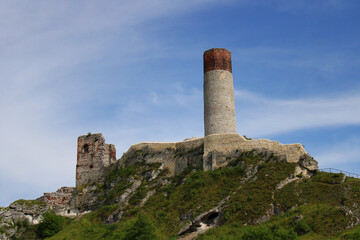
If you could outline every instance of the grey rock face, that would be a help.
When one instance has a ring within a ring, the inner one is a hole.
[[[0,234],[0,238],[5,240],[10,239],[16,234],[18,226],[13,223],[26,221],[30,224],[36,224],[40,222],[42,218],[42,214],[48,209],[43,202],[34,200],[19,200],[9,205],[11,206],[7,208],[0,208],[0,228],[5,229],[5,233]]]
[[[296,223],[304,218],[302,215],[297,215],[293,218],[292,222],[295,223]]]
[[[95,210],[104,205],[119,204],[119,208],[106,219],[103,219],[104,223],[113,223],[121,219],[125,207],[144,181],[148,183],[146,193],[135,205],[142,206],[156,191],[156,186],[164,187],[170,184],[168,177],[179,174],[187,167],[198,169],[210,170],[234,164],[245,167],[245,163],[241,161],[242,154],[251,154],[261,156],[262,161],[285,161],[298,164],[293,174],[279,183],[280,188],[293,181],[298,180],[300,176],[311,176],[313,171],[317,170],[317,162],[308,155],[301,144],[284,145],[278,142],[265,139],[247,140],[239,134],[212,134],[202,138],[192,138],[182,142],[166,143],[141,143],[133,145],[116,163],[106,151],[110,151],[102,135],[81,136],[79,139],[84,138],[84,142],[79,141],[79,152],[77,170],[77,184],[83,183],[75,188],[71,187],[63,187],[52,193],[45,193],[43,197],[39,199],[43,203],[38,206],[15,203],[6,208],[0,209],[0,226],[10,226],[13,221],[28,219],[29,223],[36,224],[41,220],[41,214],[50,208],[60,215],[74,217]],[[194,218],[185,214],[180,217],[185,221],[192,221],[183,229],[182,233],[200,233],[216,225],[221,215],[221,206]],[[136,177],[131,176],[126,179],[116,177],[109,182],[106,177],[110,170],[120,171],[124,167],[135,166],[156,166],[140,172]],[[253,164],[246,164],[245,182],[250,179],[255,180],[260,162]],[[272,210],[264,215],[258,222],[266,221],[270,215],[278,214],[274,205]],[[105,198],[115,186],[122,190],[111,198]],[[10,227],[6,236],[13,234],[17,230]],[[91,152],[93,157],[85,155]],[[121,184],[125,184],[122,188]]]
[[[137,163],[159,163],[163,165],[162,167],[168,169],[172,175],[177,174],[182,172],[186,167],[190,166],[194,168],[202,168],[203,148],[204,150],[203,138],[196,138],[194,139],[190,139],[182,142],[166,143],[141,143],[133,145],[130,148],[122,157],[120,161],[123,166],[131,166]]]
[[[117,184],[115,180],[106,189],[98,188],[103,185],[106,173],[111,166],[118,168],[132,166],[139,163],[144,164],[150,164],[159,163],[161,167],[147,172],[140,177],[150,182],[155,181],[151,186],[160,185],[168,185],[167,179],[157,178],[162,169],[168,169],[170,175],[175,175],[180,173],[187,167],[208,170],[224,167],[238,158],[244,153],[249,153],[261,156],[263,160],[274,159],[277,161],[285,161],[299,164],[297,172],[287,179],[280,183],[280,188],[290,182],[299,179],[295,176],[302,173],[304,176],[311,175],[310,170],[317,170],[317,162],[308,155],[301,144],[294,144],[284,145],[278,142],[265,139],[247,140],[239,134],[212,134],[204,138],[192,138],[182,142],[156,143],[141,143],[133,145],[122,157],[119,161],[107,167],[103,166],[96,175],[97,177],[81,186],[81,190],[75,196],[68,201],[73,204],[71,209],[80,212],[91,211],[96,209],[103,204],[113,204],[116,202],[103,202],[99,200],[99,195],[109,192],[111,188]],[[139,187],[140,183],[134,182],[134,179],[129,179],[127,183],[131,183],[131,187],[117,197],[116,203],[123,203],[128,201],[134,191]],[[257,173],[257,166],[247,166],[247,176],[250,177]]]
[[[183,218],[192,221],[181,228],[177,235],[183,235],[196,232],[198,234],[202,233],[210,229],[219,225],[220,219],[223,213],[222,214],[223,205],[229,200],[230,196],[228,196],[217,204],[217,206],[203,213],[202,213],[194,219],[192,219],[192,215],[183,215]],[[189,217],[189,219],[185,218]]]
[[[304,155],[300,157],[299,161],[299,165],[309,170],[310,171],[314,171],[318,169],[318,165],[317,161],[316,161],[308,154],[304,154]]]

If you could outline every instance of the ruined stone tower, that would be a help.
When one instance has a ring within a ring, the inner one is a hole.
[[[116,161],[116,150],[114,144],[105,144],[105,139],[101,133],[92,134],[88,133],[90,134],[78,137],[77,155],[76,176],[76,187],[86,183],[90,180],[95,181],[102,176],[102,172],[103,168]]]
[[[231,52],[222,48],[214,48],[204,52],[204,116],[205,136],[213,134],[237,134],[236,127],[234,93],[231,59]]]

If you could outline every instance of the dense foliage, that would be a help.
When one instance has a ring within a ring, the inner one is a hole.
[[[118,169],[114,168],[109,170],[105,184],[100,186],[100,194],[107,186],[115,186],[109,191],[103,193],[102,199],[108,202],[123,193],[129,186],[128,178],[140,180],[141,184],[131,196],[127,205],[117,204],[106,205],[74,221],[62,221],[50,212],[46,214],[43,221],[36,227],[38,236],[26,239],[35,239],[39,237],[49,237],[53,235],[50,239],[121,239],[125,240],[132,239],[144,240],[149,239],[176,239],[180,229],[192,221],[201,214],[217,206],[222,200],[227,199],[221,210],[220,226],[211,229],[196,238],[202,240],[234,239],[243,240],[251,239],[274,240],[309,239],[360,239],[360,226],[351,227],[358,222],[352,210],[354,206],[360,206],[360,180],[348,177],[344,183],[343,175],[319,172],[310,179],[299,175],[298,180],[290,183],[281,188],[277,188],[279,183],[293,174],[296,164],[270,158],[265,160],[258,156],[242,156],[227,167],[207,172],[201,170],[188,168],[178,176],[172,177],[168,175],[165,168],[159,175],[162,180],[153,180],[147,177],[149,172],[158,169],[159,165],[140,165]],[[105,224],[108,218],[121,210],[121,220],[113,224]],[[140,204],[150,191],[155,191],[144,204]]]
[[[133,225],[126,233],[124,240],[153,240],[157,238],[156,234],[155,233],[155,228],[148,218],[144,215],[140,213],[137,218]]]
[[[241,238],[241,240],[293,240],[298,239],[297,235],[292,229],[288,230],[285,230],[284,228],[276,226],[269,228],[265,226],[256,226],[254,227],[250,227],[245,229],[244,233]]]
[[[39,238],[47,238],[52,236],[61,230],[62,230],[64,222],[64,218],[60,216],[57,216],[55,213],[51,212],[47,212],[43,214],[43,218],[39,224],[37,226],[36,232]]]

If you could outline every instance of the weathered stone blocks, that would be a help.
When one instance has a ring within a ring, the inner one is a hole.
[[[78,137],[77,155],[76,176],[76,186],[82,185],[90,181],[95,181],[102,177],[102,169],[112,163],[116,162],[116,150],[114,145],[110,144],[105,144],[105,139],[101,133],[97,133],[95,134],[91,134],[85,135]]]
[[[133,145],[123,156],[120,160],[124,166],[133,165],[137,162],[152,163],[156,162],[164,164],[164,167],[169,169],[172,174],[180,174],[187,166],[197,168],[201,168],[205,170],[213,170],[222,167],[227,166],[230,160],[236,158],[243,152],[251,152],[267,157],[273,156],[282,161],[298,163],[300,167],[313,171],[318,168],[316,161],[312,159],[301,144],[289,144],[285,145],[278,142],[265,139],[246,140],[243,136],[236,134],[214,134],[201,138],[192,139],[187,141],[170,143],[141,143]]]
[[[233,76],[231,70],[231,54],[229,50],[216,48],[208,50],[204,54],[204,116],[205,136],[212,134],[223,134],[236,133],[235,103],[234,98]]]
[[[221,167],[226,166],[228,162],[227,159],[232,156],[236,152],[248,152],[253,151],[259,154],[272,154],[281,160],[289,162],[298,163],[303,167],[313,171],[318,168],[316,161],[312,159],[301,144],[282,144],[276,141],[272,141],[267,139],[262,139],[246,140],[243,136],[236,134],[215,134],[204,137],[204,149],[203,166],[204,170],[212,170]]]
[[[178,174],[182,172],[187,166],[191,166],[197,168],[202,168],[203,146],[203,138],[194,138],[181,142],[177,142],[159,143],[153,142],[143,143],[139,143],[131,146],[129,150],[124,154],[120,160],[124,166],[133,165],[137,162],[154,163],[160,163],[164,164],[164,168],[166,168],[173,174]]]
[[[61,187],[61,188],[56,191],[57,192],[44,193],[43,198],[44,201],[46,205],[47,206],[58,214],[60,215],[67,216],[76,216],[78,212],[77,207],[76,209],[75,202],[74,193],[77,189],[74,187]]]

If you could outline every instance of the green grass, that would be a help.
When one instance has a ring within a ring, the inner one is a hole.
[[[338,173],[332,173],[322,172],[318,172],[313,178],[312,180],[315,181],[324,183],[335,184],[340,184],[344,176],[344,174]]]
[[[75,221],[51,239],[86,239],[90,237],[93,239],[115,239],[114,236],[121,240],[132,225],[140,211],[152,223],[155,228],[156,236],[160,239],[169,239],[180,229],[181,223],[179,218],[182,213],[187,212],[191,212],[195,217],[202,212],[213,207],[231,192],[236,190],[245,172],[244,168],[237,167],[220,169],[212,172],[196,171],[188,168],[182,175],[172,178],[171,185],[158,191],[155,195],[150,198],[144,207],[136,207],[139,202],[146,194],[146,187],[147,182],[144,182],[130,200],[130,205],[124,209],[125,212],[121,222],[108,226],[103,224],[103,219],[108,217],[112,213],[118,209],[119,205],[112,205],[103,207],[81,218],[80,221]],[[185,182],[182,180],[187,179]]]
[[[294,182],[287,185],[280,190],[275,192],[274,202],[279,206],[284,213],[280,216],[273,216],[271,220],[260,225],[270,228],[277,225],[283,226],[287,229],[292,229],[295,231],[300,228],[307,229],[308,233],[299,234],[299,239],[313,240],[332,239],[360,239],[360,226],[348,229],[356,220],[354,216],[348,214],[344,207],[350,208],[358,205],[360,198],[360,180],[349,177],[343,184],[335,183],[331,180],[339,177],[329,173],[320,173],[310,179],[305,179],[299,182]],[[256,203],[266,203],[270,198],[266,199],[267,193],[266,189],[271,189],[263,186],[264,191],[256,192],[256,188],[253,185],[249,193],[238,191],[236,198],[239,206],[229,205],[229,209],[234,209],[229,215],[229,220],[219,227],[211,230],[200,236],[199,239],[240,239],[244,232],[249,226],[243,227],[242,216],[256,213],[262,207]],[[305,218],[299,224],[295,224],[293,220],[296,215],[301,215]],[[249,202],[255,202],[247,206],[243,205],[245,197],[248,197]],[[254,182],[255,185],[261,186],[261,182]],[[262,194],[261,198],[258,197],[254,198],[258,194]],[[244,194],[242,200],[240,194]],[[239,208],[241,214],[238,216]],[[266,167],[269,171],[272,168]],[[295,206],[295,209],[289,210]]]
[[[18,200],[12,203],[13,204],[22,205],[27,207],[31,207],[36,205],[38,206],[45,207],[45,203],[44,201],[34,200],[27,200],[22,199]]]
[[[136,205],[140,204],[141,200],[142,200],[146,197],[148,189],[146,188],[144,183],[142,183],[137,190],[132,196],[129,201],[130,204],[132,205]]]
[[[345,190],[347,184],[331,184],[328,180],[333,178],[333,174],[327,173],[319,173],[314,176],[310,179],[304,179],[303,181],[291,183],[285,186],[279,191],[276,193],[275,198],[276,203],[279,205],[280,209],[284,212],[288,210],[294,206],[298,206],[304,204],[315,203],[313,204],[321,203],[325,203],[329,204],[333,206],[340,206],[344,204]]]
[[[295,233],[297,229],[307,229],[307,233],[298,234],[298,239],[340,239],[343,233],[339,230],[345,230],[347,219],[339,209],[326,205],[308,205],[299,207],[283,215],[274,217],[269,221],[260,225],[261,226],[269,231],[273,228],[281,227]],[[243,239],[241,237],[247,230],[253,226],[244,226],[236,221],[232,223],[227,223],[217,228],[212,229],[199,237],[200,240],[227,239]],[[304,219],[295,224],[293,221],[294,217],[298,215],[303,215]]]
[[[80,221],[74,221],[73,223],[66,227],[60,232],[49,239],[69,240],[76,239],[113,239],[112,237],[116,231],[120,229],[119,224],[111,225],[106,225],[97,219],[96,220],[92,218],[91,214],[90,216],[86,216],[82,217]],[[125,228],[129,221],[123,223],[121,227]]]
[[[135,179],[139,179],[147,173],[159,168],[161,164],[157,163],[147,164],[142,163],[138,163],[133,166],[123,167],[119,167],[118,165],[114,165],[107,169],[107,171],[105,174],[105,183],[100,185],[98,183],[95,192],[101,193],[98,200],[103,201],[108,204],[112,204],[116,198],[125,192],[132,184],[129,180],[131,178]],[[146,190],[144,186],[148,183],[144,182],[144,184],[138,189],[139,193],[136,193],[134,197],[131,201],[132,204],[138,204],[142,198],[146,196]],[[168,170],[162,170],[160,176],[163,176]]]
[[[167,176],[165,170],[160,173],[161,178],[169,180],[170,184],[164,186],[156,184],[157,180],[151,181],[145,177],[147,173],[158,169],[160,164],[139,164],[125,168],[114,166],[108,169],[105,184],[97,186],[102,189],[103,200],[109,204],[100,208],[93,212],[71,222],[61,231],[49,239],[125,239],[130,236],[129,232],[138,234],[139,226],[145,224],[155,239],[175,239],[180,229],[192,219],[218,205],[220,201],[230,196],[222,209],[221,226],[214,228],[199,236],[201,240],[224,239],[228,240],[237,239],[243,240],[250,239],[298,239],[302,240],[343,239],[356,239],[360,234],[360,227],[348,228],[357,221],[347,210],[355,210],[360,204],[360,179],[347,178],[345,182],[341,183],[342,175],[319,172],[310,179],[304,177],[279,189],[276,188],[279,183],[293,174],[296,164],[280,161],[274,156],[260,156],[250,152],[240,154],[238,158],[233,161],[230,167],[223,168],[212,171],[205,171],[187,168],[179,175],[172,177]],[[114,199],[130,187],[129,178],[143,181],[140,186],[130,198],[128,206],[114,204]],[[281,211],[282,215],[274,216],[264,223],[254,226],[274,206]],[[115,214],[121,213],[121,218],[119,222],[111,225],[104,224],[104,220]],[[250,166],[256,166],[257,172],[252,178],[246,179],[246,172]],[[156,189],[156,193],[150,197],[146,203],[140,208],[139,204],[149,191]],[[294,222],[295,216],[304,216],[300,221]]]
[[[98,221],[108,218],[110,215],[118,209],[119,209],[119,205],[117,204],[113,204],[115,205],[107,205],[102,207],[96,211],[93,212],[88,215],[88,218],[95,221],[95,222]]]
[[[174,178],[171,184],[166,188],[158,192],[147,201],[142,210],[144,211],[162,232],[169,237],[174,234],[176,234],[187,221],[180,220],[180,216],[183,214],[193,215],[193,219],[201,213],[214,207],[222,200],[238,188],[245,172],[243,168],[238,167],[236,168],[225,168],[210,172],[205,172],[201,170],[195,171],[185,171],[181,176]],[[185,182],[181,181],[185,178]]]
[[[280,182],[282,180],[289,176],[294,170],[295,164],[284,162],[275,162],[271,161],[264,164],[258,172],[254,181],[250,181],[245,184],[232,195],[227,207],[224,209],[226,221],[233,222],[248,223],[253,223],[262,216],[263,216],[273,202],[273,197],[276,187]]]
[[[2,227],[0,233],[4,233],[7,229],[16,229],[16,234],[10,238],[13,240],[25,240],[40,239],[44,239],[51,236],[60,231],[70,224],[72,221],[72,219],[56,215],[50,211],[43,214],[43,218],[40,223],[35,225],[31,225],[27,219],[19,220],[6,227]]]
[[[97,186],[96,192],[103,193],[99,195],[98,200],[103,201],[110,203],[116,199],[119,196],[125,192],[125,190],[131,186],[129,179],[130,177],[134,177],[138,178],[139,172],[140,167],[138,165],[120,168],[116,165],[112,165],[107,171],[105,177],[105,183],[101,185]]]

